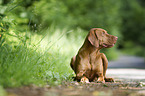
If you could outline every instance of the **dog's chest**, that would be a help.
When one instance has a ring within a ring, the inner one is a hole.
[[[90,54],[89,58],[90,56],[89,62],[90,60],[91,69],[94,70],[97,68],[102,66],[103,62],[102,63],[102,58],[100,54],[99,54],[94,53]]]

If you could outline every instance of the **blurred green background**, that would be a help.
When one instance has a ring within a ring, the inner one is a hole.
[[[109,34],[114,35],[119,37],[116,46],[112,48],[103,50],[106,54],[109,60],[116,59],[119,54],[127,54],[141,56],[145,56],[145,1],[143,0],[82,0],[84,1],[76,0],[0,0],[0,85],[6,87],[13,87],[32,84],[40,85],[49,84],[56,85],[60,84],[64,80],[72,80],[71,77],[75,75],[71,72],[73,72],[70,67],[69,64],[71,57],[75,55],[82,44],[87,34],[91,28],[102,28],[108,31]]]

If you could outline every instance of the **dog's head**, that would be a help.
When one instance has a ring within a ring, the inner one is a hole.
[[[92,28],[89,33],[87,38],[92,45],[98,48],[108,48],[113,47],[116,42],[118,37],[111,35],[108,34],[106,30],[99,28]]]

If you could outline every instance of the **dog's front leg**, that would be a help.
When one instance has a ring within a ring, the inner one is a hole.
[[[104,56],[106,55],[102,53],[103,66],[103,75],[106,83],[107,82],[114,82],[114,79],[112,78],[106,78],[106,73],[108,65],[108,61],[106,56]]]

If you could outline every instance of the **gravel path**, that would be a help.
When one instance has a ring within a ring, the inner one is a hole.
[[[124,56],[120,56],[118,59],[114,61],[110,61],[108,65],[107,75],[115,78],[126,79],[134,79],[141,80],[145,80],[145,62],[144,58],[135,56],[128,56],[122,55]]]

